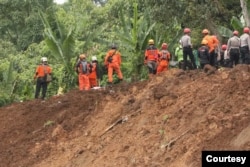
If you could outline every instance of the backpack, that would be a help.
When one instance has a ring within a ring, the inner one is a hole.
[[[169,60],[168,57],[169,52],[167,50],[163,50],[162,53],[161,59],[168,60]]]
[[[112,54],[111,56],[110,54],[107,60],[109,63],[112,63],[113,59],[114,54],[115,56],[116,51],[116,49]]]
[[[91,68],[92,66],[86,61],[81,61],[82,69],[82,73],[85,74],[89,73],[93,70]]]

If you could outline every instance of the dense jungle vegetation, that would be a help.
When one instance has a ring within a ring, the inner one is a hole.
[[[148,0],[69,0],[65,3],[60,5],[53,2],[53,0],[0,0],[0,107],[15,101],[21,101],[33,99],[35,86],[33,77],[35,72],[35,68],[40,62],[41,57],[46,56],[53,69],[54,80],[49,86],[47,96],[51,96],[61,92],[65,92],[77,87],[77,75],[74,70],[75,63],[80,53],[87,53],[89,61],[91,56],[96,55],[101,64],[105,55],[111,43],[116,43],[122,55],[122,70],[124,77],[127,82],[142,80],[147,78],[147,70],[143,64],[144,51],[150,38],[154,39],[157,46],[160,47],[162,42],[167,42],[173,57],[174,55],[174,50],[178,43],[184,27],[189,27],[192,31],[192,38],[194,46],[199,46],[202,37],[201,30],[208,27],[212,34],[217,35],[223,44],[232,35],[232,31],[236,29],[241,33],[244,26],[249,26],[249,16],[248,9],[250,4],[249,0]],[[100,84],[106,85],[105,74]]]

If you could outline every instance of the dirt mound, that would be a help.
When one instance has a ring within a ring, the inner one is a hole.
[[[201,166],[201,150],[250,150],[250,67],[246,65],[239,65],[233,69],[222,69],[211,75],[198,71],[184,71],[172,69],[155,77],[151,80],[129,84],[123,83],[106,89],[81,92],[76,89],[62,96],[56,96],[45,101],[35,100],[14,104],[0,108],[0,167],[25,167],[29,166],[36,167],[111,167],[115,166],[128,167],[161,167],[165,166],[172,167],[195,167]]]

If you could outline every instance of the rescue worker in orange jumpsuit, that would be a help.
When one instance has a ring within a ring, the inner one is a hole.
[[[189,28],[185,28],[184,30],[184,34],[181,39],[180,41],[183,49],[183,70],[186,70],[187,64],[187,57],[188,55],[190,59],[192,64],[192,68],[195,69],[197,68],[194,57],[192,47],[191,39],[190,35],[191,31]]]
[[[244,33],[240,36],[240,46],[241,58],[242,64],[250,64],[250,38],[249,33],[250,31],[248,27],[245,27],[243,30]]]
[[[52,68],[48,65],[47,61],[47,57],[42,57],[41,60],[41,64],[36,68],[36,72],[35,73],[34,78],[36,81],[36,86],[35,97],[36,99],[39,98],[39,95],[42,88],[42,95],[41,99],[43,100],[45,99],[47,90],[47,85],[48,87],[49,82],[46,82],[46,80],[45,75],[48,74],[52,75]]]
[[[147,65],[149,73],[149,78],[153,78],[151,77],[157,73],[157,64],[159,56],[159,51],[154,44],[154,40],[152,39],[151,38],[148,42],[148,46],[145,52],[144,63],[146,65]]]
[[[85,54],[81,54],[79,57],[79,61],[77,62],[76,67],[78,73],[79,89],[80,90],[88,90],[90,89],[89,74],[91,70],[91,67],[89,62],[87,62],[86,57],[86,55]]]
[[[98,86],[98,78],[97,74],[98,70],[98,63],[97,58],[96,56],[92,56],[92,61],[91,63],[92,69],[89,75],[90,87],[92,88]]]
[[[117,46],[114,44],[112,44],[111,48],[106,54],[104,61],[104,65],[107,67],[108,71],[108,84],[113,84],[113,73],[114,71],[117,75],[119,80],[119,82],[123,80],[123,76],[120,68],[121,64],[121,53],[117,50]]]
[[[157,74],[161,73],[161,72],[169,70],[168,69],[168,67],[170,59],[170,53],[167,49],[168,47],[167,43],[163,43],[161,49],[161,51],[159,53],[158,65],[157,70]]]
[[[218,38],[217,40],[216,36],[213,36],[209,35],[209,31],[208,29],[204,29],[202,32],[203,36],[204,36],[202,40],[207,40],[208,42],[209,51],[210,59],[210,65],[215,66],[216,62],[216,57],[215,48],[217,48],[219,43]]]
[[[239,32],[238,31],[234,31],[233,33],[233,37],[229,38],[229,39],[227,43],[227,52],[229,53],[230,59],[230,67],[236,66],[239,62],[240,54],[240,38],[238,36]]]

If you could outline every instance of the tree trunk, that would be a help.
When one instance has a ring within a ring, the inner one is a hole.
[[[250,25],[250,19],[247,6],[248,0],[240,0],[242,11],[245,23],[246,24],[244,25],[249,27]]]

